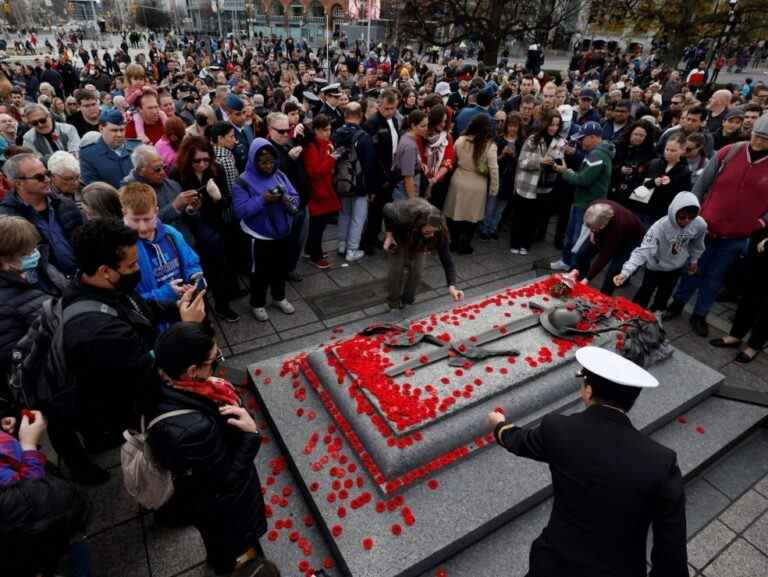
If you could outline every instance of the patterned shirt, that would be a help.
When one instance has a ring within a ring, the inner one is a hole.
[[[23,450],[19,441],[7,433],[0,431],[0,487],[7,486],[21,480],[41,478],[45,476],[45,468],[46,458],[44,454],[36,450]]]
[[[224,147],[218,146],[214,146],[214,149],[217,162],[224,172],[229,190],[232,191],[235,184],[239,176],[234,156],[230,150]]]

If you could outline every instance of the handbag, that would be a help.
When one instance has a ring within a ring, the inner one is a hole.
[[[653,187],[650,188],[646,185],[651,183],[650,179],[646,179],[643,184],[635,188],[629,196],[629,200],[633,200],[640,203],[644,204],[648,204],[652,197],[655,191]]]

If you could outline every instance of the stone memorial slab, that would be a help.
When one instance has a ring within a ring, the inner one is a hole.
[[[543,464],[513,457],[491,442],[484,418],[489,410],[502,406],[509,417],[519,424],[533,423],[549,412],[578,410],[578,387],[572,355],[578,346],[595,340],[580,335],[572,339],[554,339],[536,327],[514,344],[520,351],[513,364],[505,357],[488,359],[467,369],[468,374],[444,384],[440,375],[448,370],[446,360],[417,370],[391,389],[397,399],[434,398],[425,386],[432,383],[438,407],[433,416],[418,403],[403,404],[386,398],[386,390],[371,385],[370,380],[381,374],[382,364],[373,363],[371,374],[354,357],[379,354],[384,365],[399,363],[415,351],[395,350],[382,344],[387,336],[337,338],[313,351],[270,360],[250,367],[249,374],[262,406],[343,573],[357,577],[410,577],[420,574],[545,499],[551,492],[549,472]],[[685,354],[677,353],[649,369],[663,384],[658,389],[644,391],[630,417],[641,430],[653,431],[708,395],[723,377]],[[449,331],[450,340],[467,338],[527,314],[523,305],[534,299],[548,305],[546,286],[539,281],[500,292],[445,313],[437,313],[410,324],[438,336]],[[622,346],[621,332],[598,335],[602,346]],[[610,299],[621,310],[616,317],[636,312],[621,299]],[[448,393],[455,402],[446,404],[446,412],[438,409]],[[454,391],[461,390],[462,406],[456,408]],[[466,383],[482,380],[464,397]],[[487,346],[509,347],[502,339]],[[422,394],[415,394],[415,382],[422,382]],[[403,417],[392,409],[399,405]],[[424,381],[415,381],[421,371]]]

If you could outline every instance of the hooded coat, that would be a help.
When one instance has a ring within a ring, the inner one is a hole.
[[[615,154],[615,146],[612,142],[602,141],[585,157],[578,172],[567,170],[562,176],[564,180],[575,187],[574,198],[574,207],[586,208],[592,201],[606,197],[610,188],[612,177],[612,160]]]
[[[699,215],[684,228],[677,224],[676,215],[683,208],[694,206],[699,209],[699,201],[692,192],[679,192],[668,207],[668,214],[655,222],[648,230],[640,246],[635,249],[623,266],[621,274],[627,279],[642,266],[655,271],[670,271],[679,269],[690,261],[698,261],[705,249],[705,240],[707,232],[707,222]]]
[[[286,207],[284,203],[265,203],[265,193],[277,187],[281,188],[289,204],[296,210],[299,205],[299,195],[286,175],[277,168],[277,162],[272,173],[264,174],[257,169],[256,157],[261,149],[267,147],[273,151],[277,158],[277,152],[270,142],[262,138],[256,138],[250,147],[245,171],[238,180],[233,189],[233,210],[242,230],[250,236],[269,240],[282,239],[289,235],[293,221],[293,215]]]

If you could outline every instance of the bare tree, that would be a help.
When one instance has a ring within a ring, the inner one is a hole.
[[[409,36],[429,44],[444,47],[451,46],[466,41],[478,42],[483,46],[484,63],[495,66],[501,48],[508,39],[533,40],[545,43],[550,33],[576,18],[582,5],[583,0],[403,0],[402,26]]]

